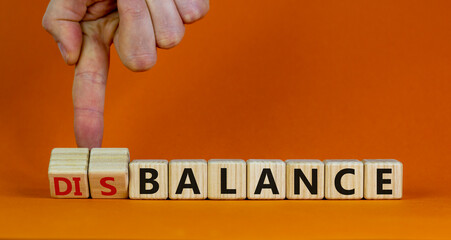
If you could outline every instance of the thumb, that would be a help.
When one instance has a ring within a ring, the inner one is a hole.
[[[63,57],[67,64],[72,65],[76,63],[79,57],[82,41],[82,30],[79,21],[82,20],[86,12],[86,0],[76,1],[56,0],[52,0],[49,4],[42,21],[43,26],[54,38],[57,43]]]

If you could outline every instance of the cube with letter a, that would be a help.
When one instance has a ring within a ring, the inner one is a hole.
[[[284,161],[281,160],[251,159],[247,161],[247,195],[248,199],[285,199],[286,177],[286,166]]]
[[[169,199],[207,199],[207,162],[202,159],[197,159],[187,160],[171,160],[169,163]]]
[[[400,161],[393,159],[374,159],[372,160],[368,159],[363,161],[364,165],[364,199],[402,199],[403,177],[403,165]]]
[[[88,172],[91,197],[94,198],[128,198],[129,172],[129,152],[127,148],[93,148],[90,155],[89,168]]]
[[[48,173],[51,196],[55,198],[89,198],[88,173],[88,168],[89,148],[56,148],[52,150],[49,164]]]

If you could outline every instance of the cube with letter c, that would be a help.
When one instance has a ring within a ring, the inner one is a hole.
[[[352,159],[344,159],[342,160],[324,160],[325,168],[325,195],[326,199],[363,199],[363,163],[360,161]]]

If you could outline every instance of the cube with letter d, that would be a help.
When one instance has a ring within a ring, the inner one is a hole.
[[[88,168],[89,148],[56,148],[52,150],[49,164],[48,173],[51,196],[55,198],[89,198],[88,173]]]

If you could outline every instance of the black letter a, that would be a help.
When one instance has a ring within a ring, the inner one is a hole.
[[[279,194],[275,181],[270,168],[264,168],[261,175],[254,194],[261,194],[262,189],[265,188],[269,188],[271,189],[273,194]],[[266,176],[268,176],[269,183],[268,184],[264,184]]]
[[[185,168],[183,172],[178,186],[176,192],[176,194],[182,194],[184,188],[192,188],[195,195],[196,194],[200,194],[200,191],[197,184],[196,180],[194,176],[193,171],[191,168]],[[186,184],[186,179],[188,176],[190,180],[190,184]]]

